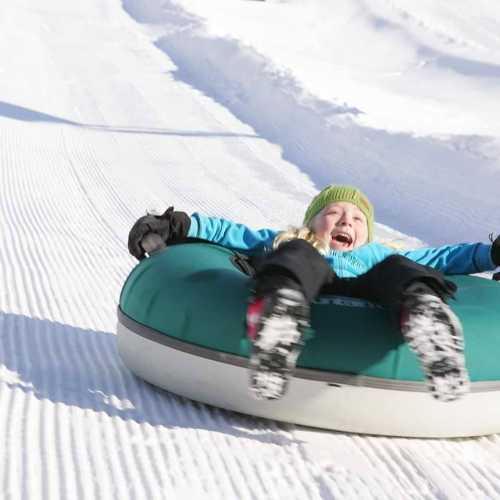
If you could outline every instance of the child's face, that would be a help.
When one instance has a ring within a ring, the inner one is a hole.
[[[312,219],[312,229],[317,237],[329,242],[330,248],[339,251],[349,251],[368,243],[368,226],[366,217],[362,211],[354,204],[347,202],[336,202],[328,205]]]

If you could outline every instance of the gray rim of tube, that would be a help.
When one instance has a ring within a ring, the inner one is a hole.
[[[247,369],[248,358],[200,346],[171,337],[166,334],[137,322],[128,316],[118,306],[118,319],[121,324],[134,333],[150,341],[199,357]],[[332,386],[340,386],[345,385],[388,390],[394,390],[412,392],[427,392],[426,382],[405,381],[367,376],[301,368],[297,368],[294,372],[294,378],[298,378],[326,383]],[[471,392],[485,392],[496,391],[500,389],[500,381],[483,381],[471,383]]]

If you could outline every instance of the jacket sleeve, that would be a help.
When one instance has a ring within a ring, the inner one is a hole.
[[[271,250],[273,241],[277,233],[277,230],[266,229],[254,230],[242,224],[238,224],[225,219],[213,217],[208,217],[194,212],[191,216],[191,223],[188,234],[188,237],[203,239],[211,242],[216,243],[228,248],[241,251],[248,251],[252,253]]]
[[[425,248],[403,252],[401,254],[414,261],[420,264],[429,266],[439,270],[446,274],[470,274],[492,270],[496,267],[491,258],[491,244],[475,243],[473,244],[464,244],[450,245],[434,248]]]

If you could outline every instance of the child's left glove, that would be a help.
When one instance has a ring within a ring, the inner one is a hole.
[[[184,212],[174,211],[174,207],[170,207],[161,215],[157,215],[149,214],[138,219],[135,223],[130,231],[128,241],[128,248],[130,253],[140,261],[145,257],[145,251],[141,243],[143,239],[147,234],[152,233],[159,235],[165,244],[184,239],[187,237],[191,222],[189,216]]]
[[[491,235],[491,238],[492,242],[491,255],[493,263],[498,267],[499,265],[500,267],[500,234],[499,237],[498,235],[494,241]]]

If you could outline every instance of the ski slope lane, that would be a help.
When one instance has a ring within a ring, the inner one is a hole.
[[[295,166],[281,159],[280,150],[203,93],[176,78],[176,65],[158,50],[126,14],[117,0],[91,0],[79,3],[56,0],[43,5],[34,0],[21,0],[0,5],[0,149],[0,437],[0,496],[7,499],[210,498],[274,499],[373,498],[444,498],[448,492],[498,494],[498,437],[448,443],[377,439],[314,431],[222,411],[158,390],[132,376],[119,360],[115,343],[115,311],[121,285],[134,263],[125,250],[129,226],[147,208],[161,209],[173,203],[177,208],[230,216],[253,225],[283,225],[302,212],[307,199],[315,190],[311,180]],[[431,469],[429,457],[440,464],[441,475]],[[449,458],[458,453],[460,468]]]
[[[26,1],[0,7],[2,45],[0,95],[1,232],[0,277],[3,287],[0,299],[0,439],[0,489],[2,498],[182,498],[255,498],[274,497],[317,498],[304,460],[288,428],[207,408],[155,389],[132,376],[117,357],[114,334],[116,304],[122,282],[134,263],[126,252],[126,239],[131,223],[148,208],[162,209],[172,203],[181,209],[230,214],[234,212],[253,223],[281,223],[314,191],[311,182],[293,166],[280,159],[279,149],[258,137],[250,128],[234,119],[227,111],[171,76],[174,66],[142,36],[115,1],[98,1],[77,5],[53,1],[49,7]],[[263,192],[271,200],[266,208],[258,203]]]

